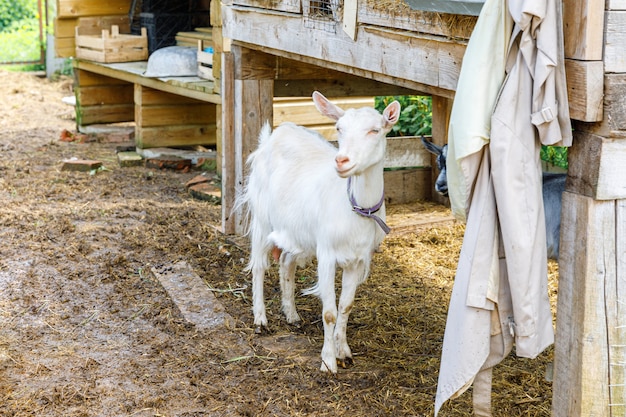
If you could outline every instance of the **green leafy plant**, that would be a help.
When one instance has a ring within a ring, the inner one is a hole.
[[[0,32],[5,31],[12,31],[19,30],[20,26],[19,22],[30,19],[36,19],[37,15],[37,0],[0,0]]]
[[[542,146],[540,153],[540,158],[548,163],[561,168],[566,169],[568,168],[568,147],[548,146]]]
[[[388,135],[389,137],[430,135],[432,131],[432,100],[430,96],[380,96],[375,98],[375,108],[379,111],[383,111],[385,107],[393,101],[398,100],[401,106],[401,112],[399,120]]]

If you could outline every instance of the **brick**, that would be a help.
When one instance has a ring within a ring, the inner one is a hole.
[[[72,159],[70,160],[64,160],[63,163],[62,170],[67,171],[78,171],[85,172],[94,170],[99,168],[103,165],[101,161],[93,160],[88,160]]]
[[[188,188],[188,190],[191,196],[197,199],[206,201],[210,202],[214,204],[221,204],[221,189],[217,185],[206,182],[196,184]]]
[[[186,183],[185,186],[187,189],[197,184],[206,183],[210,181],[210,179],[205,176],[201,175],[197,175]]]
[[[175,157],[158,157],[154,158],[150,158],[146,159],[146,167],[150,168],[165,169],[170,169],[179,171],[188,172],[191,168],[191,160]]]
[[[143,158],[137,153],[133,151],[124,151],[117,153],[118,162],[121,167],[126,167],[139,166],[143,165]]]

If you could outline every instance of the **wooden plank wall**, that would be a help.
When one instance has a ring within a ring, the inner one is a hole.
[[[113,78],[77,69],[74,73],[75,81],[75,95],[77,99],[76,120],[78,127],[97,123],[110,123],[132,121],[134,118],[133,84]]]
[[[134,89],[135,117],[135,143],[138,148],[149,148],[167,146],[216,145],[216,104],[209,103],[161,91],[135,84]]]

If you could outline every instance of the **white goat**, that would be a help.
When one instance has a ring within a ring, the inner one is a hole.
[[[544,172],[542,176],[542,194],[544,207],[547,243],[547,255],[549,259],[553,259],[558,261],[560,241],[561,209],[562,205],[562,195],[564,191],[567,174],[557,173],[548,173]],[[448,197],[447,173],[446,162],[448,145],[439,146],[433,143],[428,141],[422,135],[422,142],[428,151],[436,155],[436,161],[439,171],[440,171],[435,183],[435,190],[445,197]]]
[[[314,92],[312,98],[318,110],[335,121],[338,134],[338,149],[317,133],[292,123],[283,123],[272,132],[267,123],[260,133],[258,149],[251,154],[247,161],[250,171],[246,187],[238,202],[248,209],[251,251],[248,269],[252,271],[253,313],[257,331],[267,326],[263,287],[264,275],[269,266],[269,253],[278,261],[283,311],[289,324],[299,321],[294,298],[296,268],[317,257],[318,280],[315,286],[303,292],[321,298],[324,335],[321,370],[336,373],[338,360],[344,366],[352,362],[352,354],[346,339],[346,326],[357,288],[368,276],[372,255],[389,230],[384,222],[385,218],[383,168],[387,135],[400,116],[400,104],[394,100],[381,114],[371,107],[344,110],[334,105],[318,92]],[[337,264],[343,271],[341,293],[337,309],[335,290],[335,273]]]

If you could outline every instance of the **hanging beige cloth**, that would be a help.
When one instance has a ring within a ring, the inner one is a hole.
[[[474,383],[474,414],[480,416],[491,416],[491,369],[508,355],[515,343],[517,356],[534,358],[553,342],[554,336],[547,287],[546,238],[541,186],[541,169],[539,153],[542,144],[571,145],[572,138],[564,74],[560,4],[557,0],[509,0],[508,5],[514,24],[505,64],[506,76],[489,121],[488,137],[477,151],[463,156],[457,152],[455,157],[461,190],[451,194],[451,203],[467,215],[467,224],[448,313],[435,406],[435,416],[445,401],[459,395]],[[456,150],[471,148],[459,144],[457,135],[450,135],[448,139]],[[464,129],[453,113],[450,124],[458,132]],[[505,3],[500,0],[498,6],[487,0],[480,18],[487,7],[502,8]],[[455,101],[462,98],[458,94],[469,90],[459,84]]]

